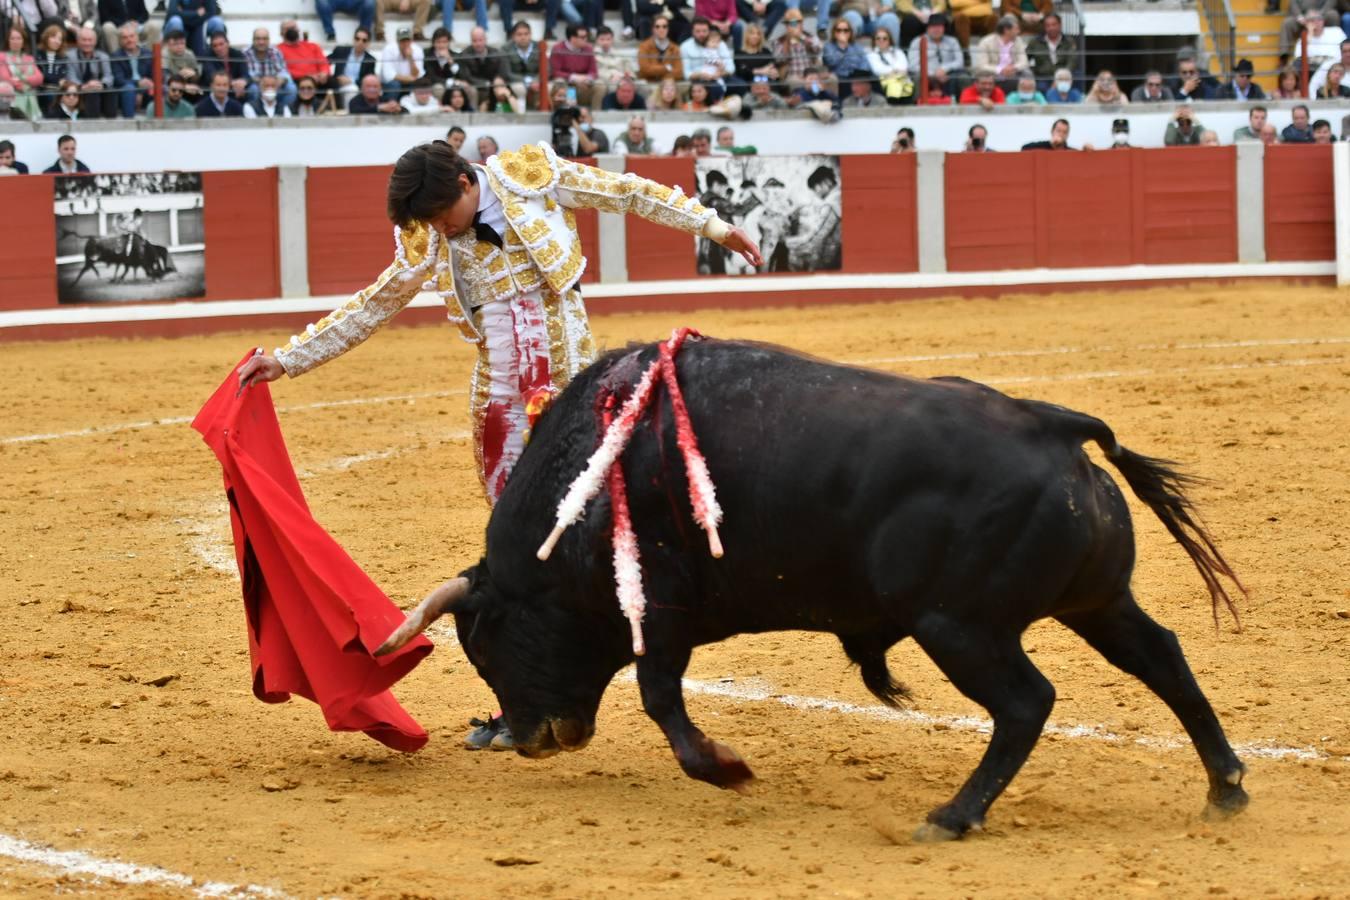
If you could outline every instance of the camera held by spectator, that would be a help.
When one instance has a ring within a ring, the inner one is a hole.
[[[573,106],[561,106],[554,109],[551,115],[552,139],[552,145],[557,155],[565,157],[572,157],[576,155],[573,137],[575,129],[581,118],[581,111],[579,107]]]

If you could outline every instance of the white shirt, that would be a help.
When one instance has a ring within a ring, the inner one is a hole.
[[[476,164],[473,168],[478,182],[479,196],[477,214],[479,222],[493,228],[502,238],[504,245],[507,240],[507,225],[502,203],[489,186],[485,170]],[[461,279],[457,265],[453,274],[456,290],[459,297],[466,298],[476,296],[469,291]]]
[[[405,111],[414,116],[420,115],[437,114],[441,108],[439,103],[433,95],[429,93],[425,104],[418,103],[414,94],[410,93],[400,100],[400,104]]]
[[[399,76],[412,76],[412,63],[416,64],[419,76],[424,73],[424,52],[421,46],[415,43],[411,45],[411,52],[412,62],[402,56],[396,42],[390,42],[382,51],[378,70],[381,83],[395,80]]]
[[[274,118],[278,117],[287,118],[291,117],[292,113],[288,107],[283,107],[274,101],[270,106],[264,99],[260,101],[263,108],[262,117],[269,118]],[[251,103],[244,103],[244,118],[251,119],[256,119],[261,116],[255,109]]]

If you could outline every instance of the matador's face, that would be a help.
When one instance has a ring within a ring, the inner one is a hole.
[[[457,201],[433,218],[428,219],[427,224],[447,238],[452,238],[472,229],[472,223],[478,209],[480,192],[477,178],[461,174],[458,177],[462,191],[461,195]]]

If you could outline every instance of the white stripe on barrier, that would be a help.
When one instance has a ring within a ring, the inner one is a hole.
[[[986,287],[997,288],[1049,284],[1061,285],[1209,279],[1326,277],[1336,275],[1336,262],[1243,263],[1004,270],[979,272],[933,273],[776,275],[751,278],[706,278],[583,285],[583,293],[589,298],[777,293],[803,291],[953,289]],[[100,305],[0,312],[0,329],[41,326],[222,318],[329,311],[350,300],[350,294],[314,297],[224,301],[188,301],[152,304]],[[444,302],[431,293],[419,294],[409,306],[416,308],[441,307]]]
[[[201,882],[187,875],[152,866],[143,866],[99,857],[80,851],[61,851],[0,833],[0,856],[74,875],[85,876],[126,885],[148,885],[180,889],[202,898],[284,898],[285,894],[270,888],[253,885],[237,885],[219,882]]]
[[[1105,345],[1078,347],[1072,346],[1004,351],[975,351],[940,354],[923,354],[854,359],[844,361],[856,365],[881,365],[895,363],[946,361],[973,361],[1008,358],[1028,358],[1089,353],[1230,349],[1290,346],[1350,345],[1350,337],[1298,338],[1262,339],[1166,344],[1142,344],[1119,346]]]

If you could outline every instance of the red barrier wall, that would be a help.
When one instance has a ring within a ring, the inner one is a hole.
[[[1229,262],[1237,260],[1236,153],[1233,147],[1190,147],[1082,153],[951,154],[946,157],[946,241],[948,269],[954,271],[1042,267],[1076,267],[1193,262]]]
[[[1266,147],[1264,159],[1265,233],[1267,259],[1271,261],[1335,260],[1335,222],[1332,147],[1328,145],[1277,145]]]
[[[280,295],[277,169],[254,171],[207,172],[203,174],[203,215],[205,238],[206,300],[274,298]]]
[[[308,269],[311,294],[318,295],[351,293],[368,285],[394,260],[392,227],[385,213],[388,181],[393,166],[365,167],[309,168],[306,180],[306,212],[308,239]]]
[[[3,238],[0,242],[0,309],[34,309],[57,306],[56,286],[54,193],[52,176],[32,175],[19,177],[0,177],[0,210],[6,210]]]
[[[918,260],[916,187],[917,158],[914,154],[844,156],[840,158],[842,190],[842,264],[844,272],[854,273],[918,271]]]
[[[629,281],[693,278],[697,273],[694,238],[630,215],[627,220],[627,268]],[[658,157],[627,157],[627,171],[672,186],[678,186],[688,195],[695,195],[694,165],[692,158]]]

